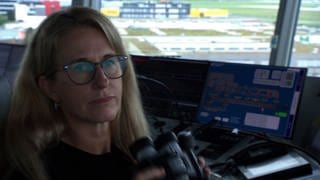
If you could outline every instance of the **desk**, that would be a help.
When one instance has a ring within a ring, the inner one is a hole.
[[[301,171],[302,176],[299,176],[298,170],[291,172],[290,175],[296,175],[294,176],[290,176],[290,179],[303,180],[305,179],[312,180],[320,179],[320,164],[309,155],[297,148],[289,147],[288,153],[290,157],[294,156],[302,159],[306,161],[308,165],[305,169]],[[234,163],[232,168],[228,170],[220,177],[212,175],[211,179],[221,179],[232,180],[247,179],[243,175],[240,170],[241,166]],[[195,147],[194,152],[199,155],[201,151],[209,147],[211,143],[207,141],[196,139]],[[175,120],[159,119],[158,120],[166,122],[162,129],[164,131],[169,131],[174,130],[178,125],[179,127],[179,122]],[[199,128],[199,124],[192,124],[184,129],[182,129],[193,132]],[[217,159],[211,159],[207,157],[204,157],[208,165],[211,165],[217,163]],[[261,166],[270,167],[270,169],[274,169],[273,165],[272,158],[267,166],[265,163],[261,162]],[[152,129],[153,135],[156,136],[160,134],[157,129]],[[215,166],[211,166],[213,173],[218,173],[219,168],[218,170]],[[256,164],[255,168],[261,171],[264,169],[260,167]],[[231,154],[237,151],[237,147],[232,150],[234,151],[230,151]],[[287,176],[282,176],[281,179],[289,179],[285,177]],[[227,162],[220,159],[221,163]],[[270,179],[270,175],[268,178],[259,178],[262,179]],[[228,155],[224,155],[227,160]],[[286,157],[286,153],[282,156]],[[293,162],[289,160],[287,163]],[[280,179],[278,178],[272,178],[275,179]],[[277,158],[273,159],[276,160]],[[298,169],[301,170],[301,168]]]
[[[285,171],[283,171],[280,173],[289,172],[288,176],[279,174],[274,175],[278,178],[273,178],[272,176],[268,176],[268,173],[266,173],[264,178],[254,178],[257,179],[287,179],[306,180],[304,179],[312,180],[316,180],[320,179],[320,166],[318,162],[309,155],[302,151],[293,147],[289,149],[287,154],[271,159],[257,163],[253,166],[230,164],[230,169],[226,170],[222,176],[221,173],[221,167],[212,167],[211,169],[213,173],[216,173],[216,175],[212,175],[212,179],[220,179],[233,180],[250,179],[245,177],[241,171],[245,168],[251,167],[251,171],[253,170],[258,173],[258,171],[262,172],[263,171],[267,171],[268,166],[270,171],[269,175],[272,174],[272,169],[276,168],[273,166],[278,166],[279,169],[282,164],[282,167],[287,167],[284,165],[293,165],[294,163],[298,163],[300,158],[302,163],[299,168],[293,169],[296,167],[292,166]],[[209,146],[210,146],[210,143],[203,141],[196,140],[197,147],[194,153],[199,154],[203,150]],[[205,158],[208,165],[216,164],[217,162],[215,159]],[[290,169],[294,170],[290,172]],[[290,178],[287,177],[290,175]],[[221,177],[218,176],[221,175]]]

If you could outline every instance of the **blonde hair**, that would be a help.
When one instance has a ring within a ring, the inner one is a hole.
[[[55,13],[51,15],[41,23],[27,48],[15,82],[8,119],[6,123],[5,140],[5,148],[7,160],[13,169],[17,170],[29,179],[38,180],[47,178],[40,156],[43,151],[51,141],[58,141],[65,125],[61,113],[54,109],[53,103],[40,89],[37,82],[39,76],[51,73],[55,64],[57,51],[59,51],[58,42],[65,33],[80,26],[88,26],[96,28],[104,32],[111,47],[118,54],[127,55],[120,36],[118,32],[110,20],[98,12],[90,8],[78,7],[74,7]],[[142,107],[135,72],[130,58],[128,64],[125,74],[122,78],[123,84],[122,107],[116,120],[112,121],[112,142],[124,152],[129,155],[128,146],[140,137],[149,135],[149,131]]]

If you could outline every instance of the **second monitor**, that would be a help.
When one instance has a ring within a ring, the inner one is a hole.
[[[217,62],[211,62],[208,72],[206,81],[198,113],[198,121],[205,124],[214,122],[215,126],[219,126],[236,129],[249,132],[254,132],[286,138],[291,138],[292,136],[300,100],[307,71],[305,68],[297,68],[270,66],[262,65],[244,64]]]

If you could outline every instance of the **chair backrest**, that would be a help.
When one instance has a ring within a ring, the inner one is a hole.
[[[8,112],[10,100],[11,93],[12,91],[13,85],[16,75],[18,69],[24,53],[25,47],[24,45],[12,44],[0,43],[0,119],[1,121],[6,118]]]

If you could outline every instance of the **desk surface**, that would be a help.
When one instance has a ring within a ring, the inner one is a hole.
[[[311,166],[305,166],[304,173],[302,168],[298,169],[294,169],[289,175],[297,174],[297,176],[291,176],[290,179],[298,179],[296,180],[305,179],[320,179],[320,164],[309,155],[299,149],[295,148],[293,145],[287,153],[291,155],[300,159],[304,159]],[[232,167],[229,163],[230,169],[226,169],[225,173],[223,175],[219,175],[221,169],[217,168],[219,166],[211,166],[213,174],[211,179],[231,179],[229,180],[237,179],[235,180],[242,179],[248,179],[243,176],[238,165],[233,164],[233,170]],[[179,125],[179,121],[160,118],[160,121],[166,121],[165,125],[160,129],[163,131],[172,131],[176,130]],[[201,151],[202,151],[209,147],[211,143],[207,141],[196,139],[195,153],[199,155]],[[180,131],[185,130],[193,132],[199,128],[199,124],[193,124],[184,128],[178,128]],[[217,163],[217,159],[213,159],[205,157],[208,165],[212,165]],[[266,164],[261,163],[261,167],[265,166],[266,167],[270,166],[270,169],[274,169],[274,164],[269,159],[270,163]],[[155,137],[160,134],[159,129],[151,129],[152,133]],[[220,159],[219,163],[226,164],[228,158],[224,157],[225,158]],[[234,147],[229,153],[237,152],[238,147]],[[254,166],[255,169],[249,169],[252,170],[261,170],[258,165]],[[295,161],[294,159],[289,159],[287,163]],[[283,175],[281,179],[289,179],[284,176]],[[299,175],[299,169],[301,172],[302,176]],[[308,168],[310,171],[308,174]],[[277,158],[273,159],[276,160]],[[271,178],[266,178],[269,179]]]
[[[216,178],[221,176],[220,180],[221,179],[260,179],[290,179],[320,179],[320,167],[319,163],[308,154],[298,149],[293,147],[289,147],[286,153],[276,155],[267,159],[257,162],[249,164],[241,164],[237,163],[231,158],[227,158],[228,152],[222,155],[216,159],[210,159],[206,158],[209,165],[212,165],[212,171],[217,175]],[[200,145],[202,149],[204,149],[211,145],[210,143],[197,141],[197,145]],[[237,146],[233,151],[231,147],[230,154],[237,152]],[[225,164],[221,166],[216,166],[217,162],[219,164]]]

